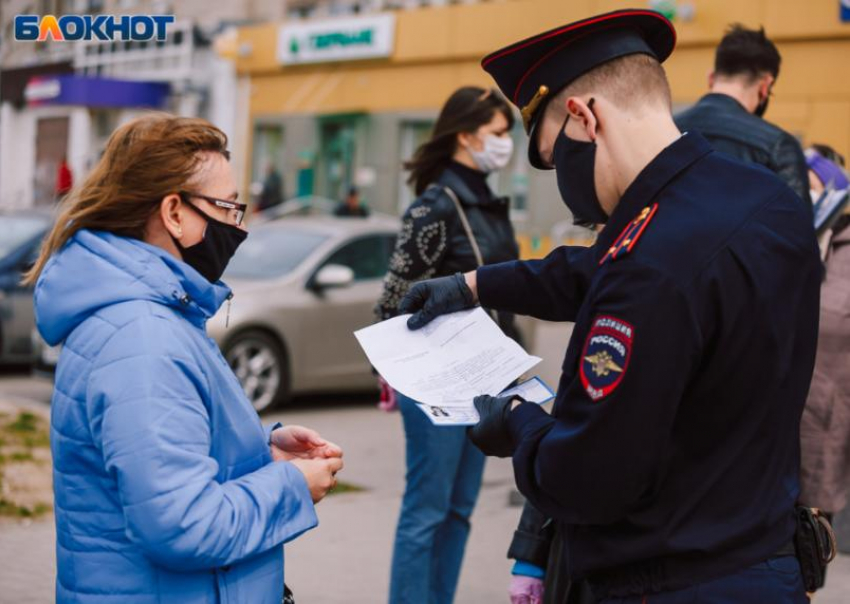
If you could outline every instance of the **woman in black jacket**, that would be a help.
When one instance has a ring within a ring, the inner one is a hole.
[[[487,175],[508,165],[513,149],[511,134],[514,118],[508,103],[495,91],[466,86],[453,93],[441,111],[430,139],[419,148],[411,161],[405,164],[417,197],[406,212],[376,312],[381,320],[397,315],[400,302],[412,284],[420,280],[473,270],[479,265],[514,260],[519,254],[509,216],[509,200],[493,193],[487,182]],[[468,440],[462,427],[435,427],[413,401],[397,393],[405,429],[407,467],[405,492],[395,540],[389,601],[393,604],[452,603],[470,526],[469,520],[480,489],[485,457]],[[505,333],[517,339],[512,314],[499,313],[497,319]]]

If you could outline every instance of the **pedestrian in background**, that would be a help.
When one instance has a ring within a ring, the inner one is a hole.
[[[519,522],[508,551],[508,558],[514,560],[509,587],[510,604],[592,604],[596,602],[588,584],[582,580],[571,581],[568,571],[569,567],[564,540],[563,528],[551,517],[540,512],[530,503],[526,501]]]
[[[831,517],[845,509],[847,502],[847,493],[850,488],[850,372],[847,367],[850,356],[850,215],[843,214],[827,232],[824,247],[825,274],[821,289],[821,303],[817,357],[811,386],[801,422],[801,503],[821,510]],[[847,175],[839,164],[827,159],[826,154],[843,163],[843,158],[828,147],[818,145],[806,151],[810,172],[813,202],[817,200],[826,187],[837,190],[847,189],[849,184]]]
[[[808,180],[810,189],[811,201],[816,202],[825,190],[846,190],[850,185],[850,180],[845,170],[845,160],[843,156],[827,145],[819,144],[814,144],[804,152],[808,168]]]
[[[63,156],[59,164],[57,169],[55,195],[57,200],[58,200],[65,196],[73,188],[73,173],[67,162],[67,157]]]
[[[282,203],[284,199],[284,188],[282,176],[273,163],[269,163],[266,168],[266,174],[257,203],[257,211],[262,212],[278,205]]]
[[[681,132],[696,131],[703,135],[715,149],[742,160],[762,165],[779,175],[804,201],[808,200],[808,172],[801,146],[795,137],[763,119],[780,70],[781,56],[773,42],[767,37],[763,28],[752,30],[739,25],[732,25],[716,49],[714,69],[709,76],[709,94],[704,96],[692,107],[676,116],[675,121]]]
[[[232,255],[248,233],[242,224],[246,205],[238,202],[225,134],[204,120],[155,114],[134,120],[114,132],[101,159],[83,183],[66,201],[26,281],[36,282],[34,300],[38,330],[49,345],[64,344],[56,370],[51,422],[57,540],[56,601],[81,603],[170,602],[183,604],[217,602],[280,604],[284,593],[282,544],[317,526],[314,505],[333,487],[343,451],[313,431],[296,426],[263,428],[231,369],[205,331],[206,322],[232,294],[219,279]]]
[[[334,215],[340,217],[357,217],[364,218],[369,216],[369,208],[361,202],[359,191],[355,186],[350,187],[344,200],[335,208]]]
[[[506,167],[511,158],[513,114],[508,104],[497,92],[476,87],[463,87],[454,92],[443,106],[430,137],[406,164],[417,198],[407,209],[376,312],[381,320],[398,314],[400,301],[414,282],[431,277],[453,275],[486,264],[518,258],[518,250],[509,216],[509,199],[495,195],[487,183],[487,175]],[[479,493],[486,458],[467,440],[464,427],[435,427],[413,401],[398,392],[406,439],[406,485],[394,545],[389,598],[390,604],[448,604],[453,601],[470,526],[470,518]],[[498,322],[507,335],[518,338],[512,314],[499,312]]]

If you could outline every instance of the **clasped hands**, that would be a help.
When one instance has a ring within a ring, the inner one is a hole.
[[[321,437],[318,432],[301,426],[290,425],[272,430],[270,442],[272,457],[275,462],[282,461],[290,462],[304,475],[314,503],[321,501],[337,484],[336,475],[343,467],[343,452],[341,447]]]

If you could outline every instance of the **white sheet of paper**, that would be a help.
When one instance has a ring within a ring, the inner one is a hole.
[[[419,404],[419,407],[432,423],[439,426],[471,426],[476,424],[481,420],[472,400],[470,401],[439,405],[433,405]],[[508,396],[520,396],[528,402],[543,404],[553,399],[556,395],[540,377],[536,376],[513,387],[499,393],[499,397]]]
[[[389,385],[410,398],[429,406],[470,406],[474,397],[483,394],[496,395],[524,373],[539,363],[542,359],[527,354],[516,342],[506,336],[481,307],[439,317],[421,329],[414,331],[408,329],[406,323],[410,315],[402,315],[359,330],[354,334],[372,364]]]

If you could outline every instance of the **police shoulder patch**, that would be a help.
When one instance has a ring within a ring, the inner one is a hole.
[[[600,266],[607,262],[615,260],[631,253],[640,238],[655,215],[658,209],[658,202],[652,205],[644,208],[639,215],[630,222],[626,226],[599,262]]]
[[[591,399],[597,402],[614,392],[621,382],[628,368],[634,336],[634,328],[628,323],[615,317],[606,315],[599,315],[594,318],[584,346],[580,360],[580,379],[585,390]]]

